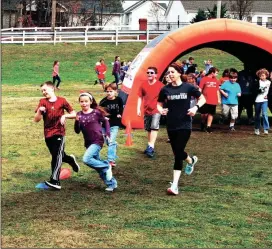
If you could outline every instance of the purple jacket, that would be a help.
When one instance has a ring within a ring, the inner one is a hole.
[[[121,71],[120,61],[115,61],[113,67],[112,73],[119,73],[120,75]]]
[[[110,126],[108,121],[102,114],[98,109],[94,109],[91,113],[85,114],[81,111],[77,113],[79,120],[76,120],[74,125],[74,129],[77,134],[79,134],[81,130],[82,132],[84,137],[85,147],[88,148],[91,144],[95,144],[100,145],[101,149],[104,143],[104,139],[102,131],[102,124],[104,128],[105,127],[107,137],[108,136],[110,136]]]

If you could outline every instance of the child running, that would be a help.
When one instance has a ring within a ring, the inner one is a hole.
[[[50,80],[40,85],[43,96],[46,97],[41,99],[35,111],[34,121],[39,122],[42,118],[44,121],[44,131],[45,141],[48,148],[52,156],[51,165],[52,174],[49,181],[45,181],[45,183],[48,187],[53,189],[60,190],[61,188],[60,182],[59,178],[61,169],[62,162],[65,162],[71,165],[74,171],[77,172],[80,170],[80,166],[77,163],[74,155],[69,156],[64,152],[65,138],[65,123],[67,118],[72,119],[76,118],[76,112],[72,108],[65,98],[61,97],[55,95],[54,89],[54,85]],[[63,114],[65,109],[69,114]]]
[[[77,113],[74,128],[75,132],[79,135],[80,131],[83,133],[85,144],[86,150],[83,156],[83,162],[88,166],[96,170],[102,180],[103,180],[107,187],[105,190],[111,192],[117,188],[117,183],[116,179],[112,175],[112,168],[108,161],[102,161],[100,158],[100,152],[103,146],[104,141],[104,137],[102,131],[102,123],[105,128],[106,132],[106,139],[110,142],[110,128],[108,120],[105,117],[107,114],[103,108],[98,106],[94,98],[89,92],[84,92],[79,95],[79,101],[82,111]]]
[[[116,166],[116,159],[118,158],[116,154],[117,152],[117,145],[116,138],[118,134],[119,128],[121,125],[121,121],[123,110],[123,102],[121,98],[117,96],[117,87],[116,83],[110,83],[112,84],[105,85],[105,90],[107,94],[107,96],[101,100],[99,105],[105,108],[109,114],[106,118],[109,118],[110,130],[110,143],[108,143],[108,159],[111,166],[114,167]]]
[[[95,70],[96,71],[99,82],[101,85],[104,92],[105,88],[104,90],[105,83],[105,76],[107,69],[107,67],[105,63],[104,59],[100,59],[100,61],[96,63]],[[95,84],[97,84],[97,80],[96,79]]]
[[[59,87],[61,80],[59,76],[59,61],[54,61],[53,66],[53,74],[52,72],[53,79],[53,83],[55,86],[55,81],[57,80],[57,85],[54,87],[57,87],[55,88],[59,90],[60,89]]]
[[[238,72],[236,69],[232,68],[230,70],[229,76],[229,80],[225,81],[220,87],[220,91],[222,95],[222,113],[225,118],[228,118],[230,113],[231,120],[230,121],[229,130],[231,131],[235,131],[234,124],[235,126],[235,120],[237,119],[238,115],[238,99],[241,95],[241,90],[240,85],[236,82],[238,77]]]

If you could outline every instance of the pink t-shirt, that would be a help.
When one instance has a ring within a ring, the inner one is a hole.
[[[52,76],[60,75],[59,74],[59,65],[57,64],[53,67],[53,71]]]

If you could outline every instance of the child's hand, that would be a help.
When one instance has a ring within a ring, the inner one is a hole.
[[[42,113],[46,113],[46,108],[44,106],[40,106],[42,107],[39,107],[39,111]]]
[[[81,117],[80,115],[76,115],[76,120],[79,121]]]
[[[122,117],[119,113],[117,116],[117,118],[121,118]]]
[[[106,136],[106,143],[109,145],[111,142],[111,140],[109,136]]]

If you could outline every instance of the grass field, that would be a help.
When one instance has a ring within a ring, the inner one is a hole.
[[[145,44],[122,44],[117,47],[111,44],[93,44],[86,47],[77,44],[55,45],[2,46],[2,206],[1,216],[2,248],[177,248],[272,248],[272,212],[271,179],[272,143],[271,135],[255,137],[253,133],[253,126],[239,125],[235,133],[229,133],[227,125],[217,125],[217,116],[214,127],[216,131],[211,134],[201,133],[198,129],[199,115],[194,119],[193,132],[186,151],[198,155],[199,161],[194,172],[191,176],[182,175],[180,183],[180,196],[166,196],[166,190],[172,178],[173,158],[164,126],[160,131],[156,147],[157,155],[155,159],[146,158],[142,152],[146,144],[146,133],[142,130],[133,130],[133,145],[129,147],[125,146],[124,130],[120,130],[118,140],[119,145],[117,167],[113,172],[118,181],[118,190],[110,195],[104,192],[104,186],[95,172],[83,164],[81,159],[84,152],[83,137],[73,132],[73,121],[67,120],[66,152],[75,154],[81,165],[81,171],[77,174],[73,172],[72,178],[62,181],[62,191],[39,191],[35,189],[35,184],[48,179],[50,172],[50,158],[43,136],[43,123],[33,123],[34,110],[41,96],[39,88],[40,83],[51,78],[51,69],[53,60],[57,59],[61,61],[60,70],[63,81],[57,94],[64,95],[76,110],[80,110],[77,98],[80,89],[89,89],[99,101],[104,96],[99,85],[93,86],[96,77],[93,71],[93,65],[103,55],[108,65],[118,53],[125,60],[133,59]],[[221,70],[232,65],[239,69],[243,66],[236,58],[217,50],[203,49],[191,53],[199,64],[209,56]],[[105,147],[102,151],[102,157],[105,157]]]

